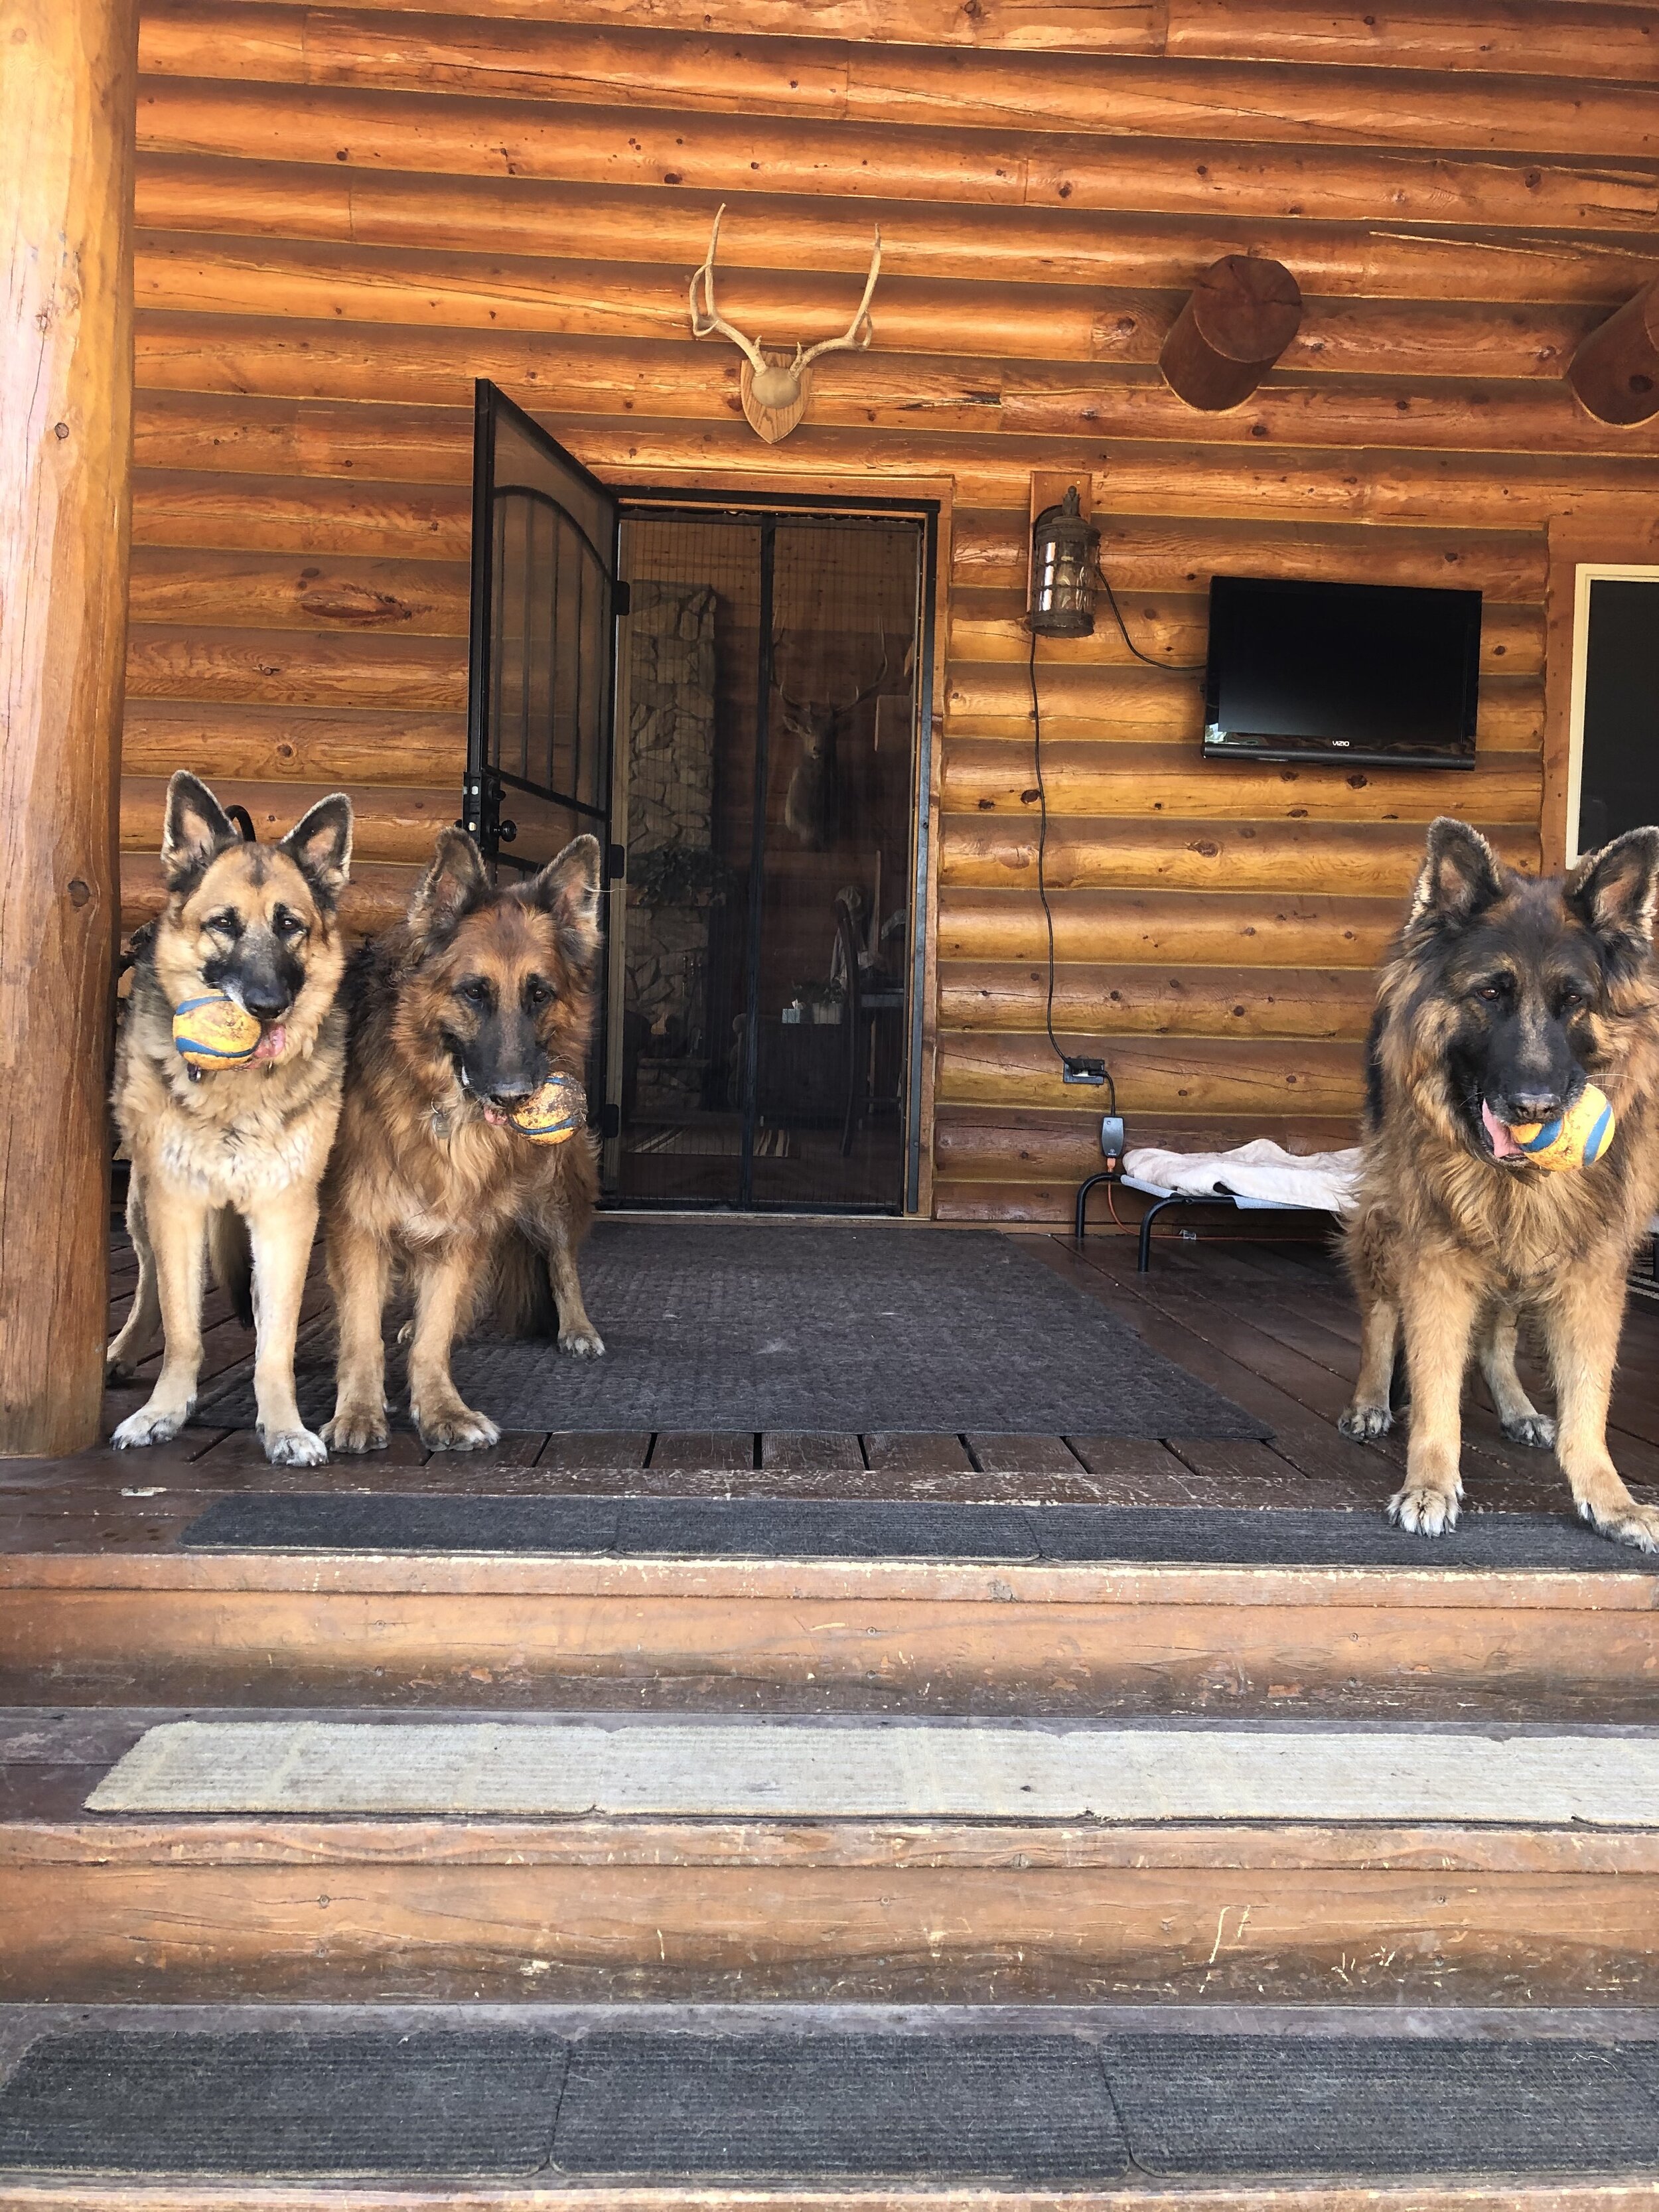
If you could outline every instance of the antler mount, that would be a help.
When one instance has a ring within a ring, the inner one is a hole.
[[[708,255],[690,282],[689,302],[692,335],[696,337],[720,335],[733,342],[745,356],[740,376],[740,397],[745,416],[758,435],[769,443],[778,442],[796,427],[803,416],[810,393],[811,364],[826,353],[867,349],[874,330],[869,307],[881,267],[881,238],[878,225],[875,230],[872,261],[859,309],[845,333],[807,347],[797,344],[792,358],[766,353],[759,344],[720,315],[715,307],[714,266],[724,204],[714,216]]]

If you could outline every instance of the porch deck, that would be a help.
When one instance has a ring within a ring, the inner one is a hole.
[[[0,1542],[6,1549],[161,1546],[214,1495],[246,1489],[527,1493],[1247,1508],[1380,1508],[1404,1466],[1404,1431],[1372,1446],[1357,1447],[1336,1430],[1358,1364],[1358,1320],[1350,1291],[1322,1237],[1160,1238],[1152,1274],[1137,1277],[1132,1235],[1094,1231],[1080,1250],[1068,1236],[1023,1237],[1026,1249],[1136,1328],[1147,1342],[1272,1426],[1272,1439],[1139,1441],[1085,1436],[510,1432],[492,1452],[429,1454],[404,1419],[386,1452],[313,1470],[270,1468],[250,1432],[192,1425],[172,1446],[124,1455],[103,1444],[64,1461],[0,1462]],[[1465,1409],[1465,1512],[1560,1513],[1567,1504],[1566,1485],[1551,1457],[1507,1443],[1476,1382]],[[1659,1498],[1659,1305],[1631,1299],[1611,1420],[1613,1455],[1638,1498]],[[218,1293],[210,1293],[204,1382],[251,1366],[251,1341]],[[112,1327],[125,1314],[137,1263],[119,1231],[112,1254]],[[149,1394],[143,1379],[106,1393],[105,1433]],[[328,1294],[314,1270],[301,1325],[324,1320]],[[1538,1403],[1553,1402],[1542,1376],[1526,1372]]]

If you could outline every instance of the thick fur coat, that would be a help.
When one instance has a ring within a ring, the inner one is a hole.
[[[1412,1402],[1407,1478],[1389,1510],[1406,1528],[1434,1535],[1455,1523],[1460,1502],[1461,1394],[1472,1350],[1479,1357],[1501,1422],[1515,1441],[1556,1449],[1580,1514],[1605,1534],[1647,1549],[1659,1548],[1659,1510],[1632,1501],[1607,1450],[1606,1424],[1632,1255],[1659,1200],[1659,971],[1653,949],[1659,830],[1632,830],[1559,878],[1531,879],[1504,866],[1477,831],[1445,817],[1433,824],[1407,920],[1382,974],[1371,1036],[1362,1193],[1346,1234],[1346,1257],[1363,1309],[1362,1371],[1343,1429],[1363,1440],[1388,1429],[1396,1344],[1402,1334]],[[1530,1161],[1499,1157],[1494,1128],[1549,1117],[1593,1083],[1608,1097],[1619,1122],[1607,1156],[1578,1171],[1552,1174]],[[1516,1330],[1524,1317],[1540,1328],[1559,1396],[1553,1424],[1532,1407],[1515,1370]]]
[[[176,1434],[193,1409],[202,1355],[201,1310],[209,1243],[218,1276],[246,1322],[257,1319],[256,1392],[259,1429],[272,1462],[306,1465],[326,1457],[321,1440],[303,1427],[295,1399],[293,1363],[299,1310],[318,1219],[318,1192],[340,1114],[347,1024],[337,996],[345,962],[335,909],[349,870],[352,830],[350,802],[339,794],[321,802],[276,846],[245,843],[204,784],[181,772],[169,785],[162,854],[167,903],[137,959],[118,1042],[112,1097],[114,1116],[131,1161],[127,1218],[140,1265],[131,1314],[107,1351],[111,1374],[127,1377],[162,1338],[164,1361],[149,1401],[114,1431],[118,1448],[161,1442]],[[216,993],[234,998],[262,1023],[258,1055],[246,1064],[193,1073],[174,1047],[172,1018],[180,1003]]]
[[[596,1013],[600,854],[593,838],[580,837],[530,882],[499,890],[491,888],[476,846],[460,831],[445,831],[404,924],[363,949],[347,986],[352,1033],[345,1107],[324,1194],[329,1268],[341,1329],[337,1407],[324,1433],[334,1450],[362,1452],[387,1444],[382,1314],[397,1278],[405,1277],[414,1294],[409,1355],[410,1412],[430,1448],[470,1449],[497,1441],[495,1424],[463,1402],[451,1377],[452,1344],[487,1307],[509,1331],[557,1327],[561,1348],[583,1357],[605,1349],[584,1309],[575,1259],[597,1197],[597,1149],[586,1130],[553,1147],[538,1146],[508,1123],[507,1112],[554,1071],[581,1079]]]

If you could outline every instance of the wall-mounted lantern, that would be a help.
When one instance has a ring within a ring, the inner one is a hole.
[[[1092,634],[1095,556],[1099,535],[1080,511],[1079,494],[1075,484],[1067,489],[1061,501],[1042,511],[1033,526],[1028,617],[1030,630],[1039,635],[1081,636]]]

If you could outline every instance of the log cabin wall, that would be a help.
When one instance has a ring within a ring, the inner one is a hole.
[[[1588,0],[1385,0],[1364,15],[1303,0],[495,0],[459,15],[253,0],[152,0],[143,19],[139,120],[137,487],[122,834],[130,912],[152,901],[162,778],[187,763],[274,823],[338,783],[360,804],[358,920],[396,911],[438,825],[453,817],[463,756],[471,379],[492,376],[599,474],[617,483],[809,482],[867,497],[893,475],[953,485],[945,656],[934,1195],[943,1218],[1058,1220],[1091,1164],[1098,1094],[1064,1089],[1042,1030],[1043,935],[1022,618],[1032,474],[1087,483],[1111,576],[1138,643],[1170,663],[1200,659],[1212,571],[1480,586],[1486,598],[1478,768],[1467,776],[1216,765],[1200,760],[1199,682],[1133,661],[1104,611],[1093,639],[1042,648],[1060,1031],[1109,1055],[1132,1133],[1340,1141],[1352,1129],[1370,979],[1433,813],[1467,812],[1521,865],[1538,865],[1547,524],[1627,532],[1659,504],[1659,425],[1612,430],[1579,408],[1561,377],[1577,341],[1659,269],[1659,10]],[[1158,353],[1198,273],[1228,252],[1283,260],[1306,301],[1300,333],[1262,386],[1233,414],[1195,414],[1163,386]],[[805,422],[782,447],[763,446],[740,417],[736,350],[688,337],[685,287],[723,199],[721,311],[774,343],[845,327],[878,217],[886,245],[872,350],[820,363]]]

